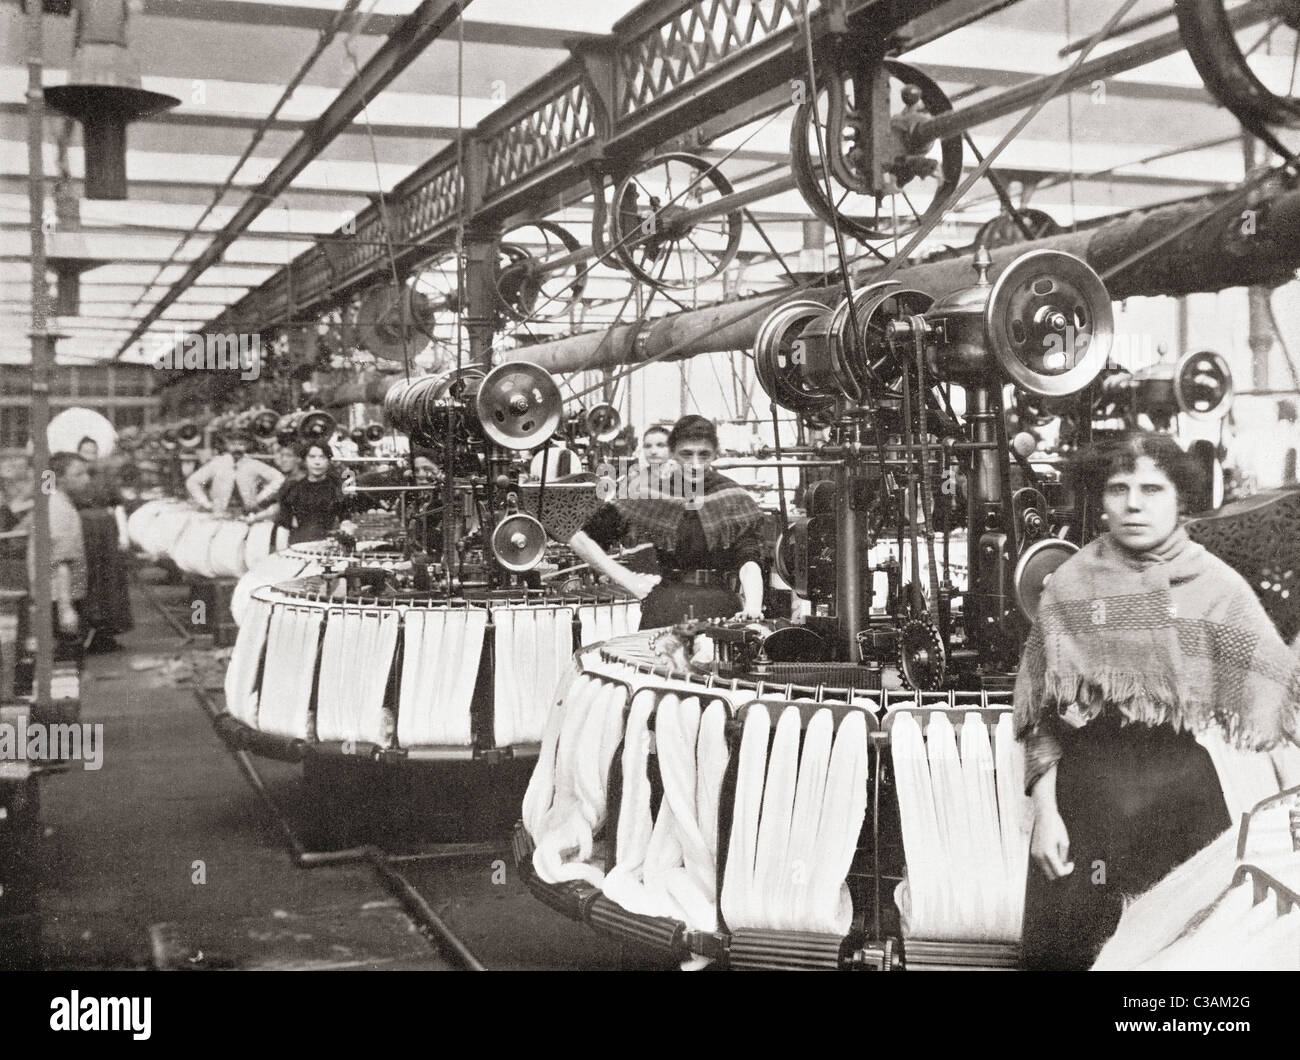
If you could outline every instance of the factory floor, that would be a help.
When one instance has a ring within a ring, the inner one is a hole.
[[[214,731],[191,685],[190,668],[201,685],[220,682],[204,637],[186,646],[150,598],[185,608],[189,591],[182,585],[132,589],[136,630],[119,638],[121,652],[88,656],[82,687],[82,723],[103,724],[102,768],[49,776],[41,783],[44,966],[54,969],[163,969],[264,968],[437,969],[451,967],[410,918],[373,868],[365,862],[309,868],[296,868],[274,820]],[[392,863],[469,950],[489,969],[598,969],[663,967],[653,955],[627,951],[542,905],[522,887],[509,854],[508,823],[528,775],[521,762],[512,771],[466,773],[438,790],[452,801],[502,802],[485,833],[454,837],[474,843],[442,843],[435,827],[422,837],[418,812],[378,836],[350,835],[348,840],[378,842],[388,854],[405,855]],[[318,845],[317,797],[305,791],[300,766],[254,759],[256,769],[284,819],[309,849]],[[386,796],[399,799],[413,790],[407,777]],[[447,817],[462,817],[465,805],[449,805]],[[401,807],[388,806],[384,813],[395,819]]]

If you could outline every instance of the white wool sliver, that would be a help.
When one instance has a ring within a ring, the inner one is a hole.
[[[797,775],[801,717],[798,707],[788,705],[780,715],[767,767],[755,858],[754,893],[757,905],[749,922],[736,924],[732,927],[773,928],[780,887],[786,868],[785,859],[788,846]]]
[[[807,911],[810,886],[816,871],[815,860],[834,731],[834,720],[831,710],[821,709],[814,714],[805,731],[793,806],[785,869],[780,880],[779,898],[772,922],[778,929],[801,930]]]
[[[654,825],[650,805],[651,793],[647,765],[650,742],[648,723],[656,704],[654,692],[641,690],[634,694],[629,709],[623,744],[622,767],[622,788],[614,864],[602,884],[605,895],[630,912],[648,914],[650,906],[643,882],[643,869]]]
[[[268,628],[273,606],[259,600],[250,600],[244,623],[240,628],[224,680],[224,685],[227,709],[232,715],[249,726],[257,726],[257,678],[263,650],[267,642]]]
[[[842,934],[848,932],[852,922],[852,904],[846,881],[856,850],[867,807],[868,746],[865,715],[855,712],[843,717],[836,733],[829,766],[814,860],[815,873],[810,883],[811,915],[805,930]]]
[[[767,708],[761,704],[753,704],[747,710],[741,739],[732,822],[722,890],[722,914],[731,929],[751,923],[758,910],[754,892],[755,853],[758,841],[759,817],[763,799],[763,788],[771,723]]]

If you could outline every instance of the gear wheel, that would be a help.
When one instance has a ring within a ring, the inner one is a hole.
[[[943,684],[946,671],[946,652],[940,634],[929,619],[910,619],[902,626],[898,641],[898,668],[904,683],[913,690],[936,690]]]

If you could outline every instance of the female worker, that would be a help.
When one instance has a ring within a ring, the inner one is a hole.
[[[305,443],[298,449],[303,468],[303,475],[287,480],[279,494],[277,524],[289,528],[289,544],[323,539],[336,529],[355,534],[355,525],[345,518],[352,509],[352,503],[345,494],[342,478],[334,469],[330,447],[326,442],[313,441]]]
[[[89,435],[78,442],[77,454],[84,463],[88,474],[87,486],[71,494],[81,519],[87,568],[87,587],[83,616],[85,627],[91,631],[89,649],[93,652],[111,652],[119,649],[115,637],[133,629],[133,617],[130,605],[128,571],[125,558],[130,548],[126,530],[126,516],[122,498],[114,474],[99,461],[99,445]]]
[[[1196,488],[1196,472],[1171,436],[1135,433],[1081,454],[1071,470],[1076,496],[1099,496],[1106,531],[1059,568],[1046,584],[1014,688],[1015,729],[1026,753],[1026,786],[1035,807],[1022,943],[1027,968],[1086,969],[1119,922],[1124,897],[1143,892],[1231,825],[1215,769],[1196,735],[1219,733],[1238,748],[1263,749],[1297,736],[1300,676],[1295,660],[1242,576],[1188,538],[1180,517]]]
[[[669,435],[669,448],[681,473],[660,475],[654,483],[639,483],[637,490],[624,489],[598,510],[569,543],[576,556],[642,601],[641,629],[665,627],[687,619],[721,617],[752,619],[762,618],[763,578],[760,563],[763,554],[762,513],[751,496],[735,482],[710,469],[719,447],[713,422],[693,414],[678,420]],[[654,543],[662,575],[637,574],[608,556],[605,550],[632,529]],[[738,575],[740,596],[726,583],[726,574]]]

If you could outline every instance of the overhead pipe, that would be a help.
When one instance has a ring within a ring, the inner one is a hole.
[[[1289,280],[1300,265],[1300,191],[1265,190],[1249,203],[1255,222],[1246,233],[1238,210],[1195,227],[1136,261],[1124,264],[1146,247],[1226,201],[1233,192],[1133,213],[1090,229],[992,249],[994,273],[1030,249],[1055,249],[1076,255],[1105,277],[1108,291],[1114,301],[1134,296],[1178,295],[1252,285],[1274,286]],[[787,300],[810,298],[831,307],[841,300],[843,287],[836,285],[789,290],[624,325],[500,353],[502,361],[528,360],[555,374],[634,364],[658,358],[680,360],[700,354],[752,348],[764,318]],[[970,284],[974,277],[971,252],[955,257],[902,269],[893,275],[902,285],[937,297]],[[858,284],[872,283],[871,270],[858,276]]]
[[[359,72],[310,126],[259,186],[251,192],[233,216],[183,274],[140,321],[114,357],[119,359],[209,268],[220,260],[224,252],[324,149],[338,137],[367,105],[454,23],[470,0],[425,0],[416,11],[403,21]]]

